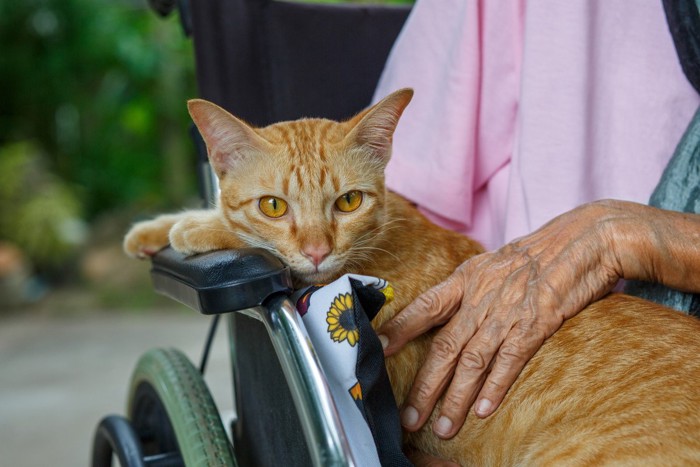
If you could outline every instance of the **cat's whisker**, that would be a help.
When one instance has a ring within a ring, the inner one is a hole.
[[[238,232],[238,237],[250,247],[255,248],[260,248],[268,251],[280,258],[283,256],[275,246],[269,242],[260,239],[256,237],[251,236],[241,232]]]
[[[357,240],[359,242],[376,233],[379,231],[384,232],[400,227],[399,225],[391,225],[396,224],[406,220],[407,219],[401,218],[396,218],[398,219],[393,219],[378,226],[366,232],[360,236]]]
[[[377,255],[372,255],[372,252],[380,252],[385,253],[393,258],[397,261],[401,260],[397,255],[385,249],[379,247],[365,246],[353,247],[353,253],[355,253],[359,256],[360,255],[364,255],[367,260],[374,262],[374,257]]]
[[[363,265],[367,265],[369,263],[375,263],[369,256],[361,255],[361,257],[350,257],[347,259],[343,268],[343,272],[347,273],[351,273],[357,270],[361,270]]]
[[[379,225],[371,229],[363,234],[360,238],[370,235],[380,230],[382,230],[396,221],[392,220]]]
[[[401,227],[400,225],[390,226],[385,228],[380,232],[375,234],[374,232],[368,232],[357,238],[354,243],[357,246],[364,246],[372,243],[376,241],[378,236],[384,235],[393,230],[397,229]]]
[[[234,232],[228,229],[223,229],[209,228],[205,228],[207,229],[202,229],[211,232],[219,232],[226,233],[232,235],[234,234]],[[241,232],[237,232],[235,233],[239,233]]]

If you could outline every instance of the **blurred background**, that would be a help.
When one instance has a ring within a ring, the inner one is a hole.
[[[112,412],[123,413],[129,375],[140,353],[154,346],[178,345],[197,362],[209,320],[153,293],[146,263],[128,259],[121,251],[121,238],[132,222],[163,212],[198,206],[194,151],[187,132],[189,121],[184,101],[196,95],[192,43],[183,35],[177,15],[164,20],[150,10],[144,0],[0,0],[0,453],[2,466],[67,466],[88,464],[92,429],[102,415]],[[221,335],[213,357],[215,396],[224,411],[228,402],[225,341]],[[368,3],[409,3],[413,0],[377,0]]]
[[[195,95],[194,64],[191,43],[182,35],[176,15],[163,22],[140,0],[34,0],[24,1],[0,0],[0,223],[0,303],[1,307],[44,303],[54,309],[68,290],[93,294],[94,306],[113,308],[152,306],[148,293],[141,294],[142,278],[129,274],[144,267],[124,260],[115,245],[132,220],[152,213],[190,204],[195,193],[191,144],[187,134],[188,116],[183,102]],[[122,293],[129,286],[132,293]]]

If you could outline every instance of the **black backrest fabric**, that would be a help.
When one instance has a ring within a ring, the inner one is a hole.
[[[192,15],[199,90],[201,97],[215,102],[246,121],[257,126],[304,117],[321,117],[341,120],[350,117],[369,104],[389,51],[409,12],[409,8],[371,5],[330,5],[258,0],[199,0],[193,3]]]
[[[330,5],[262,0],[198,0],[191,3],[193,36],[200,96],[218,104],[249,123],[259,126],[302,117],[321,117],[340,120],[350,117],[369,104],[389,52],[409,12],[410,8],[369,5]],[[243,316],[233,315],[233,337],[236,347],[235,353],[237,406],[239,418],[234,431],[234,446],[241,466],[283,465],[288,466],[311,466],[306,445],[288,389],[284,387],[281,369],[261,323]]]

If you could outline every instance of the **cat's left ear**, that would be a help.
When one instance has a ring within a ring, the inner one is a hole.
[[[222,108],[210,102],[200,99],[192,99],[187,102],[189,112],[207,146],[209,159],[216,174],[221,179],[230,171],[234,171],[240,168],[241,162],[258,153],[263,153],[270,150],[269,143],[264,139],[251,127]]]
[[[365,110],[346,122],[352,128],[345,138],[349,143],[367,150],[371,155],[378,158],[385,166],[390,157],[393,135],[399,120],[404,110],[411,100],[413,95],[413,89],[405,88],[392,93],[373,106]]]

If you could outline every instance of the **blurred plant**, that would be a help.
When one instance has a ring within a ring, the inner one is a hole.
[[[122,0],[0,0],[0,145],[15,141],[32,140],[47,154],[51,169],[60,177],[77,187],[88,218],[115,207],[137,203],[141,209],[164,204],[179,204],[193,189],[193,181],[187,166],[191,146],[185,131],[188,120],[184,100],[194,95],[193,61],[190,43],[182,34],[175,18],[165,22],[146,9],[145,2]],[[58,189],[57,196],[66,196]]]
[[[0,240],[8,241],[19,247],[33,264],[44,270],[50,270],[56,268],[75,252],[76,248],[84,242],[86,235],[86,227],[81,218],[81,206],[75,193],[63,182],[47,170],[46,164],[38,147],[30,143],[22,142],[0,148]]]

